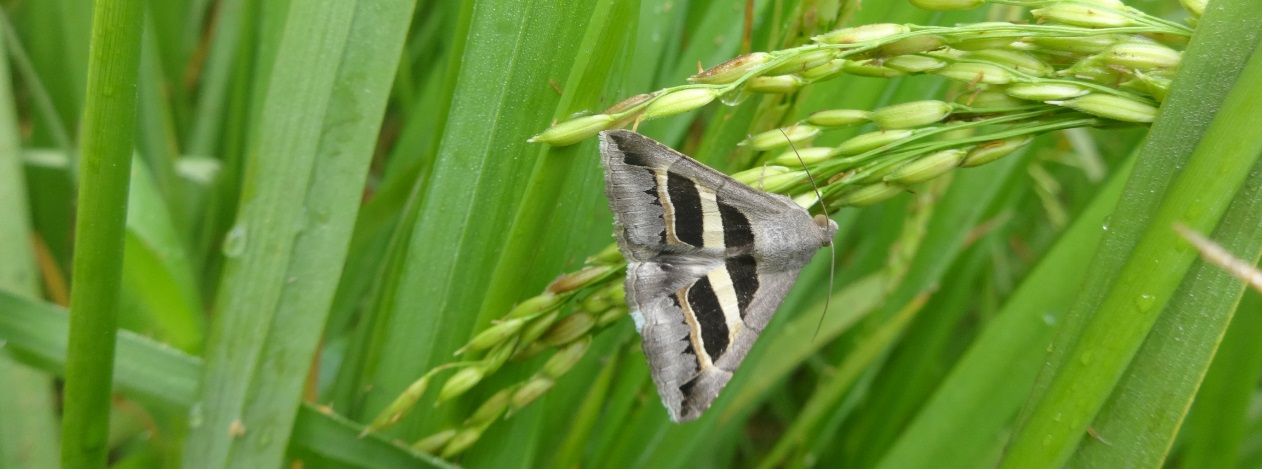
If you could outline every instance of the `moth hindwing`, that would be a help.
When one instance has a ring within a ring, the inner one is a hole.
[[[786,196],[760,192],[649,138],[630,131],[614,130],[600,133],[602,159],[605,167],[606,192],[615,222],[615,235],[628,264],[626,286],[628,305],[640,333],[654,382],[672,420],[679,422],[694,420],[706,410],[729,380],[786,295],[801,270],[819,248],[829,244],[837,228],[832,221],[820,222]]]

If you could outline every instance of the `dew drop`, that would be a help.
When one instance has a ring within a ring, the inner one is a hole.
[[[720,97],[720,101],[727,106],[736,106],[742,103],[749,98],[753,94],[741,89],[735,89],[725,93]]]
[[[222,250],[223,254],[229,258],[235,258],[240,256],[245,250],[247,239],[247,233],[245,227],[240,225],[236,225],[228,232],[224,240]]]
[[[203,407],[201,402],[196,402],[190,407],[188,415],[188,424],[190,428],[197,428],[204,424],[204,420]]]
[[[1148,294],[1142,294],[1136,298],[1135,302],[1140,311],[1141,312],[1145,313],[1152,309],[1154,305],[1156,300],[1154,295]]]
[[[1103,223],[1102,228],[1103,231],[1108,231],[1110,230],[1111,222],[1111,214],[1110,216],[1106,216]]]

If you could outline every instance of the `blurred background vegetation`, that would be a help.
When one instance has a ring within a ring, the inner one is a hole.
[[[626,97],[686,83],[686,77],[745,52],[787,49],[835,28],[873,23],[936,25],[1032,20],[1021,1],[943,13],[905,3],[833,0],[293,1],[140,1],[143,16],[109,25],[143,30],[138,53],[137,115],[123,258],[116,260],[122,284],[115,370],[106,449],[115,467],[414,467],[421,465],[487,467],[994,467],[1089,466],[1257,467],[1262,464],[1262,424],[1255,399],[1262,366],[1262,299],[1180,242],[1169,221],[1181,221],[1254,264],[1262,247],[1262,170],[1230,170],[1257,160],[1261,59],[1253,56],[1262,8],[1244,0],[1214,0],[1191,42],[1161,37],[1186,54],[1156,123],[1071,129],[1043,134],[1018,152],[982,167],[957,170],[876,205],[838,210],[836,281],[822,255],[808,268],[730,385],[701,421],[672,424],[657,398],[630,321],[619,317],[617,256],[606,252],[591,264],[613,269],[571,291],[553,281],[584,266],[613,242],[595,138],[565,148],[525,142],[555,122],[608,107]],[[88,95],[118,91],[86,87],[92,34],[93,1],[4,1],[0,31],[0,413],[0,467],[55,467],[61,447],[69,298],[80,165],[81,121]],[[767,157],[737,143],[823,109],[872,109],[918,99],[957,99],[977,89],[933,75],[887,78],[845,76],[788,94],[761,95],[641,124],[637,130],[727,172],[749,169]],[[451,355],[521,302],[561,293],[537,346],[505,364],[490,352]],[[457,368],[490,370],[436,407],[443,381],[414,386],[425,373],[453,360]],[[410,385],[418,402],[388,428],[360,435]],[[1178,24],[1189,16],[1176,1],[1144,0],[1127,5]],[[871,127],[823,133],[813,145],[833,146]],[[577,359],[557,369],[553,347]],[[529,404],[517,391],[539,380]],[[819,327],[824,297],[833,303]]]

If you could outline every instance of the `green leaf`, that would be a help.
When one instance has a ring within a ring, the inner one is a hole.
[[[1006,301],[996,317],[985,327],[892,447],[887,451],[878,468],[915,467],[940,464],[948,466],[969,467],[993,465],[999,455],[1003,441],[995,436],[1004,433],[1031,389],[1054,331],[1054,325],[1062,321],[1089,261],[1104,232],[1101,228],[1117,201],[1129,171],[1122,168],[1096,197],[1090,206],[1060,238],[1038,265]],[[959,428],[975,429],[960,433]]]
[[[0,224],[0,258],[7,260],[0,263],[0,290],[31,298],[37,297],[40,293],[37,268],[32,248],[26,184],[20,157],[20,138],[16,109],[9,103],[14,103],[7,57],[7,38],[0,33],[0,218],[7,221]],[[7,352],[0,350],[0,381],[7,384],[0,386],[0,414],[8,417],[0,420],[0,467],[50,467],[56,465],[58,440],[51,379],[43,373],[14,361]]]
[[[1031,415],[1009,444],[1003,466],[1060,465],[1068,460],[1125,371],[1197,255],[1170,228],[1176,221],[1198,231],[1207,231],[1217,224],[1262,151],[1262,138],[1243,130],[1262,123],[1262,116],[1251,103],[1262,90],[1257,84],[1262,75],[1262,59],[1254,55],[1222,102],[1223,107],[1185,164],[1172,141],[1190,142],[1186,135],[1200,127],[1178,127],[1179,136],[1159,133],[1173,123],[1157,122],[1123,199],[1127,204],[1119,207],[1116,238],[1106,240],[1088,278],[1115,278],[1106,289],[1090,289],[1081,294],[1064,332],[1077,336],[1055,344],[1062,351],[1049,365],[1060,369],[1030,402]],[[1199,70],[1217,74],[1233,68],[1213,65],[1213,61],[1239,62],[1250,51],[1236,47],[1224,52],[1211,43],[1197,42],[1182,65],[1187,68],[1165,104],[1175,109],[1184,98],[1204,102],[1217,101],[1204,83],[1189,83]],[[1223,2],[1204,22],[1210,25],[1215,21],[1233,22],[1249,16],[1248,11],[1261,11],[1251,2]],[[1163,114],[1159,120],[1176,122],[1186,117],[1180,113]],[[1167,187],[1164,176],[1177,168],[1182,168]],[[1135,246],[1118,255],[1119,244]],[[1197,51],[1208,55],[1196,63]],[[1128,462],[1141,456],[1130,452]],[[1083,311],[1096,311],[1087,319]],[[1205,114],[1213,110],[1199,107]],[[1173,430],[1165,438],[1173,438]]]
[[[362,360],[344,364],[359,369],[345,385],[356,391],[372,390],[348,404],[352,415],[371,416],[429,367],[443,362],[473,333],[475,325],[507,312],[522,292],[537,292],[565,266],[578,266],[577,262],[610,240],[589,235],[598,227],[608,227],[602,199],[597,198],[601,181],[592,143],[557,149],[523,143],[558,114],[598,106],[605,83],[595,80],[563,91],[559,110],[557,93],[549,83],[559,69],[602,79],[615,63],[613,52],[625,48],[624,39],[615,36],[625,28],[631,8],[618,2],[571,2],[560,5],[545,1],[510,5],[491,2],[466,2],[458,37],[466,39],[451,57],[454,83],[432,168],[425,172],[403,221],[381,300],[353,349],[361,349]],[[400,423],[398,432],[414,440],[439,429],[440,413],[429,413]],[[512,279],[504,292],[488,296],[485,290],[501,261],[501,274]],[[513,416],[512,425],[530,433],[537,417],[533,410]],[[519,459],[530,450],[519,447],[502,453]],[[526,197],[542,197],[540,205],[522,206]],[[551,57],[558,62],[528,60],[533,57]],[[505,439],[509,442],[529,444],[529,439]],[[589,11],[605,12],[593,18]],[[480,321],[477,311],[487,311]]]
[[[119,364],[114,371],[114,385],[121,392],[147,404],[191,415],[194,422],[202,418],[201,409],[195,405],[202,364],[199,359],[130,332],[123,331],[118,334],[117,356]],[[341,466],[378,467],[416,467],[419,463],[441,467],[452,467],[443,461],[376,436],[358,437],[363,427],[335,414],[303,404],[298,410],[290,448],[293,453],[314,456]],[[65,364],[68,320],[65,310],[0,291],[0,337],[6,338],[8,347],[29,363],[37,363],[46,370],[62,370]]]
[[[319,26],[286,28],[260,118],[259,138],[252,145],[238,220],[225,243],[226,266],[217,301],[217,315],[209,344],[199,400],[203,417],[190,431],[184,457],[185,465],[196,467],[268,467],[280,464],[303,390],[342,267],[376,135],[411,7],[409,2],[348,2],[291,8],[287,23]]]

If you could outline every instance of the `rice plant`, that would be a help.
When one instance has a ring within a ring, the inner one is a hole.
[[[0,467],[781,467],[1257,467],[1262,459],[1252,402],[1262,370],[1262,298],[1243,281],[1262,254],[1262,58],[1256,56],[1262,7],[1246,0],[913,0],[909,2],[806,0],[727,2],[699,0],[154,2],[103,0],[0,3],[0,305]],[[673,424],[658,399],[625,300],[625,261],[614,243],[596,134],[614,128],[632,128],[763,191],[782,194],[837,223],[835,260],[816,256],[715,404],[695,423]]]

